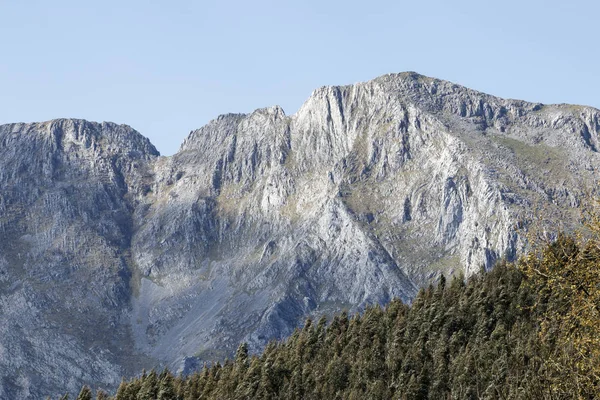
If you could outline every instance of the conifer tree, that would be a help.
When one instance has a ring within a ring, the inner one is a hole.
[[[140,389],[137,393],[137,400],[141,400],[156,399],[158,392],[158,383],[159,383],[157,374],[155,370],[152,370],[148,375],[142,378]]]
[[[98,390],[96,394],[96,400],[109,400],[109,396],[106,392],[102,390]]]
[[[83,386],[77,398],[77,400],[92,400],[92,392],[90,388],[86,385],[87,386]]]
[[[176,396],[173,377],[167,370],[166,373],[161,377],[159,382],[157,396],[157,400],[175,400]]]

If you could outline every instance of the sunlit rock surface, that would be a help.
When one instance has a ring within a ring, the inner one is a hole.
[[[576,206],[594,190],[599,162],[600,111],[589,107],[538,104],[502,99],[413,73],[389,74],[365,83],[316,89],[297,113],[288,117],[280,107],[262,108],[250,114],[228,114],[191,133],[174,157],[161,157],[149,141],[128,126],[66,119],[32,124],[9,124],[0,127],[0,398],[37,398],[77,390],[85,383],[113,390],[122,378],[157,365],[179,370],[230,355],[241,340],[257,351],[270,339],[288,336],[307,316],[330,315],[343,309],[355,312],[370,303],[384,303],[396,296],[409,302],[420,286],[433,282],[442,274],[471,274],[503,257],[512,260],[526,247],[525,233],[532,224],[552,232],[559,227],[537,222],[539,213],[561,222],[567,230],[579,216]]]

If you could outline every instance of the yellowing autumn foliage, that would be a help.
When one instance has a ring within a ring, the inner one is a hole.
[[[539,336],[544,347],[549,352],[545,356],[545,379],[549,382],[552,395],[558,398],[600,398],[600,214],[597,207],[592,207],[584,215],[584,229],[573,235],[559,234],[557,240],[550,244],[546,244],[539,252],[532,252],[520,261],[520,265],[529,282],[540,292],[534,307],[541,317]]]

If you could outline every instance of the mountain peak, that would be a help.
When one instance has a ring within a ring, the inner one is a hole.
[[[190,356],[208,362],[228,357],[243,340],[255,351],[270,340],[288,335],[308,316],[315,318],[347,309],[351,312],[398,297],[409,302],[419,288],[445,275],[474,273],[483,265],[490,269],[499,258],[515,259],[527,244],[525,232],[535,222],[538,232],[554,228],[537,219],[533,204],[562,221],[565,230],[579,217],[576,208],[594,183],[600,166],[599,142],[600,118],[596,110],[574,106],[549,106],[495,97],[412,72],[403,72],[348,86],[325,86],[314,91],[297,113],[287,117],[278,105],[245,114],[225,114],[192,132],[174,157],[160,157],[150,142],[129,126],[72,119],[0,126],[0,301],[6,334],[0,335],[0,348],[9,350],[10,357],[0,357],[0,370],[7,371],[8,386],[0,386],[0,398],[41,398],[65,389],[76,392],[84,383],[115,388],[121,376],[165,364],[176,370]]]
[[[73,148],[73,144],[86,148],[92,146],[99,146],[113,152],[132,152],[144,157],[149,156],[157,156],[161,155],[148,139],[128,125],[109,122],[95,122],[82,119],[70,118],[60,118],[41,122],[0,125],[0,133],[25,134],[47,140],[61,148]]]

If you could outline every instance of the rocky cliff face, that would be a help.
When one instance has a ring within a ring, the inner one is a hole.
[[[39,124],[13,124],[0,127],[0,369],[0,399],[41,398],[43,394],[56,394],[62,385],[72,390],[88,379],[110,385],[119,384],[122,366],[126,371],[133,344],[128,326],[131,289],[132,264],[130,251],[133,228],[132,214],[144,185],[145,170],[158,153],[148,141],[129,127],[106,123],[100,124],[71,120],[60,120]]]
[[[0,126],[0,345],[0,398],[25,398],[78,390],[83,382],[113,388],[123,375],[132,375],[144,367],[167,365],[175,369],[228,355],[244,339],[256,350],[270,339],[286,336],[307,317],[329,314],[345,308],[351,311],[396,297],[409,301],[419,287],[437,279],[442,274],[471,273],[504,257],[512,260],[525,247],[524,232],[536,220],[535,209],[560,219],[566,228],[575,221],[584,192],[595,189],[594,180],[599,164],[600,111],[588,107],[537,104],[496,98],[449,83],[410,73],[383,76],[372,81],[344,87],[326,87],[316,90],[296,114],[287,117],[279,106],[248,113],[223,115],[190,135],[175,156],[161,158],[149,141],[127,126],[71,120]],[[540,223],[541,229],[557,229]]]

